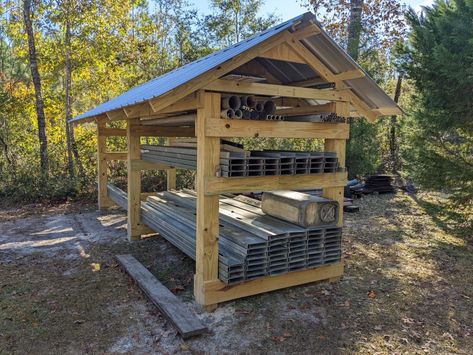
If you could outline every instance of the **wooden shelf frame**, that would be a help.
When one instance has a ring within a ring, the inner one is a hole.
[[[349,124],[338,123],[237,120],[220,119],[221,108],[220,104],[221,94],[226,93],[270,97],[282,103],[277,113],[284,115],[304,115],[330,111],[348,118],[351,109],[373,121],[378,115],[398,113],[396,108],[383,108],[373,109],[352,91],[345,81],[360,78],[365,75],[360,69],[336,73],[306,46],[303,41],[309,36],[317,36],[322,32],[315,23],[303,24],[305,20],[293,27],[293,32],[285,30],[263,41],[259,45],[232,58],[173,90],[144,102],[117,109],[88,118],[84,122],[95,120],[97,124],[98,160],[98,208],[106,208],[114,205],[107,193],[107,163],[117,159],[126,161],[128,172],[128,235],[130,239],[139,239],[148,229],[141,221],[140,201],[148,195],[141,193],[141,171],[152,169],[167,171],[167,189],[176,189],[176,168],[165,164],[156,164],[140,160],[140,141],[143,136],[166,137],[169,145],[175,137],[197,137],[197,164],[195,188],[197,193],[196,248],[196,273],[194,279],[194,293],[196,301],[202,305],[211,307],[221,302],[320,280],[335,280],[343,274],[343,262],[318,268],[262,278],[234,285],[226,285],[218,279],[219,194],[233,192],[265,191],[283,189],[299,189],[322,188],[323,196],[338,201],[340,208],[338,226],[343,227],[343,193],[347,178],[345,163],[346,141],[349,137]],[[220,138],[242,138],[246,137],[324,139],[324,151],[336,152],[342,170],[335,173],[275,176],[245,177],[219,177],[220,163]],[[307,64],[320,77],[284,85],[268,73],[269,83],[254,83],[222,80],[227,74],[259,57],[277,59]],[[190,111],[197,111],[195,127],[161,127],[143,124],[152,119],[156,119]],[[106,137],[126,137],[128,146],[127,152],[106,152]],[[335,89],[322,90],[306,87],[318,82],[335,82]],[[120,120],[127,121],[127,129],[107,128],[106,123]],[[322,104],[308,107],[307,99],[320,100]]]
[[[234,285],[227,285],[218,279],[219,194],[233,192],[264,191],[282,189],[296,189],[323,188],[323,195],[335,199],[343,207],[343,190],[347,180],[347,175],[345,171],[333,173],[298,175],[247,177],[218,177],[220,144],[220,138],[237,137],[275,137],[298,138],[325,138],[325,150],[337,152],[342,169],[345,167],[345,146],[349,133],[349,125],[343,124],[296,122],[228,120],[215,118],[220,110],[220,93],[199,90],[199,101],[196,126],[197,146],[197,165],[196,182],[197,204],[196,245],[196,273],[194,279],[194,294],[197,302],[211,309],[215,308],[218,303],[288,287],[323,280],[336,280],[343,274],[343,262],[312,269],[293,272],[282,275],[270,276]],[[347,101],[337,101],[332,108],[336,113],[345,115],[350,106]],[[343,210],[341,206],[338,226],[343,226]]]
[[[140,204],[144,195],[141,191],[141,171],[151,169],[167,171],[167,189],[176,189],[176,169],[170,165],[150,163],[140,159],[140,140],[142,136],[158,136],[167,137],[167,144],[171,144],[174,137],[193,135],[197,137],[197,161],[196,182],[197,206],[196,241],[196,273],[194,279],[194,293],[196,302],[213,309],[218,303],[274,290],[322,280],[335,280],[343,274],[343,262],[318,268],[299,271],[277,276],[270,276],[230,286],[223,283],[218,278],[219,195],[223,193],[238,192],[265,191],[284,189],[299,189],[322,188],[324,196],[338,201],[343,207],[343,190],[347,180],[347,174],[344,170],[346,140],[349,136],[349,124],[298,122],[230,120],[217,118],[220,112],[221,93],[199,90],[191,103],[197,107],[196,128],[157,127],[140,125],[140,118],[127,119],[127,129],[107,128],[104,122],[98,122],[97,138],[98,142],[98,172],[99,208],[106,208],[114,205],[107,193],[107,161],[118,159],[127,161],[128,171],[128,238],[135,241],[151,231],[141,220]],[[325,140],[325,150],[337,153],[342,170],[334,173],[295,175],[243,177],[218,177],[220,158],[220,139],[229,137],[321,138]],[[128,148],[126,152],[106,152],[106,138],[112,136],[126,137]],[[330,104],[330,110],[340,115],[348,116],[349,106],[348,101],[337,101]],[[341,208],[338,226],[343,226],[343,211]]]

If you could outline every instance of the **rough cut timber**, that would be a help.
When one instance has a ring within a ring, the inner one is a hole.
[[[188,338],[192,336],[199,335],[207,331],[207,329],[196,315],[192,312],[173,294],[164,286],[139,262],[131,255],[128,254],[124,255],[118,255],[115,257],[127,273],[136,281],[138,285],[154,304],[159,308],[161,312],[176,328],[183,338]]]
[[[338,219],[338,202],[333,200],[294,191],[281,191],[263,192],[261,207],[263,212],[267,214],[298,225],[304,227],[318,226],[332,224],[336,224]]]

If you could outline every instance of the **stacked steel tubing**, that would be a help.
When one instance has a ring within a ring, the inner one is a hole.
[[[258,101],[255,96],[244,96],[230,95],[228,96],[223,96],[221,100],[221,118],[232,119],[262,120],[275,120],[280,121],[285,120],[285,117],[280,115],[276,115],[276,105],[273,100]]]

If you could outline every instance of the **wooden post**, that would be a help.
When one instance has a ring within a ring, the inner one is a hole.
[[[129,119],[127,122],[127,168],[128,178],[127,182],[128,210],[128,215],[127,232],[129,240],[138,240],[141,238],[142,230],[140,221],[141,189],[141,170],[135,168],[133,164],[133,160],[139,160],[141,155],[140,150],[140,136],[136,129],[140,126],[140,118],[136,119]]]
[[[101,134],[101,130],[105,129],[106,123],[103,121],[97,123],[97,174],[98,196],[98,205],[99,211],[110,207],[114,205],[113,201],[108,197],[107,189],[108,177],[108,165],[106,143],[106,136]]]
[[[194,280],[194,294],[197,302],[210,308],[214,308],[216,305],[209,304],[206,298],[206,283],[218,281],[218,247],[219,225],[219,195],[214,195],[210,196],[206,194],[206,180],[211,177],[215,177],[217,172],[220,160],[220,139],[217,137],[206,137],[206,127],[209,121],[213,117],[219,117],[221,95],[216,93],[211,93],[199,91],[199,103],[197,113],[196,127],[197,143],[197,164],[196,181],[197,203],[196,244],[196,274]]]
[[[170,169],[166,170],[167,178],[167,190],[175,190],[176,188],[176,169],[174,168],[172,169]],[[167,138],[167,145],[171,145],[173,142],[173,138]]]
[[[325,151],[330,152],[335,152],[337,155],[339,163],[339,166],[345,168],[346,166],[346,139],[325,139],[325,143],[324,147]],[[323,196],[334,200],[338,201],[340,210],[339,217],[338,226],[341,227],[343,226],[343,214],[344,192],[344,187],[334,187],[330,188],[323,188]],[[349,102],[337,102],[332,104],[332,111],[341,116],[348,117],[349,115]]]

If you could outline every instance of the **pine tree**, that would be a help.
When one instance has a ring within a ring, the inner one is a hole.
[[[417,98],[418,106],[414,113],[415,126],[413,132],[414,146],[409,151],[409,159],[406,163],[413,175],[426,187],[448,190],[461,202],[473,201],[473,27],[473,0],[439,0],[430,8],[426,8],[421,15],[417,15],[414,11],[410,10],[407,17],[412,27],[409,52],[410,60],[407,66],[407,72],[415,84],[418,94]]]

